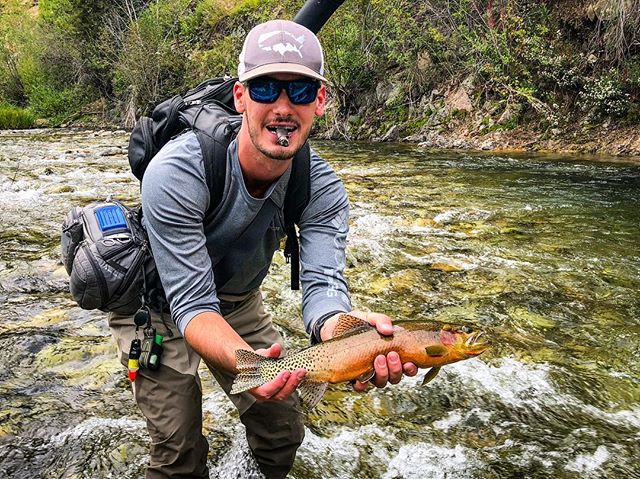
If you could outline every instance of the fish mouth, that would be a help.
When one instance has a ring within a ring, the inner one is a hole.
[[[475,356],[480,354],[486,350],[490,345],[490,344],[484,332],[482,331],[477,331],[468,335],[465,341],[464,346],[464,352],[469,356]]]

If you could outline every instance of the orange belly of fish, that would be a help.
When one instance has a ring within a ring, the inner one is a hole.
[[[393,338],[382,338],[376,333],[371,334],[367,333],[352,338],[346,339],[344,344],[334,343],[324,343],[325,350],[314,353],[321,357],[312,358],[312,364],[318,365],[307,368],[307,374],[306,378],[313,381],[335,383],[351,381],[372,370],[375,358],[379,355],[385,355],[391,351],[395,351],[399,354],[402,363],[412,362],[421,367],[428,367],[437,365],[434,359],[434,364],[425,364],[425,357],[424,348],[408,339],[396,334]],[[368,334],[372,338],[365,338]]]

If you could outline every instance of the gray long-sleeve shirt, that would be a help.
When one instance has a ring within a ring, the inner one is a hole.
[[[269,188],[263,198],[252,198],[245,186],[234,140],[228,148],[225,187],[222,201],[215,212],[205,220],[210,198],[200,146],[194,133],[188,132],[170,141],[151,161],[145,173],[142,185],[142,200],[145,223],[156,264],[171,310],[172,317],[181,333],[197,314],[208,311],[221,312],[217,293],[242,294],[259,287],[267,274],[273,255],[285,234],[283,204],[291,167]],[[312,333],[315,322],[331,313],[352,310],[344,275],[346,238],[348,230],[348,200],[343,185],[328,164],[312,150],[310,170],[311,190],[309,205],[303,211],[299,225],[303,320],[308,333]],[[266,221],[269,227],[252,230],[252,225]]]

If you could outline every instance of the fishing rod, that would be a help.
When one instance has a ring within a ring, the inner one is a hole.
[[[316,34],[318,33],[332,15],[344,2],[344,0],[308,0],[298,12],[294,18],[293,21],[304,26]]]

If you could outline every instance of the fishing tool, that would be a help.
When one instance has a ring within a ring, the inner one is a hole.
[[[128,377],[131,382],[133,382],[136,380],[139,368],[139,360],[142,352],[141,348],[141,344],[140,339],[136,338],[132,340],[129,352],[128,365]]]
[[[147,307],[143,305],[136,313],[134,316],[134,323],[136,324],[135,337],[132,341],[130,347],[127,366],[128,370],[128,378],[132,383],[136,380],[140,364],[140,359],[142,352],[141,342],[137,335],[140,327],[146,324],[150,321],[150,313]]]
[[[159,334],[156,334],[156,330],[149,322],[147,326],[144,330],[144,337],[142,343],[142,353],[140,357],[140,365],[145,368],[152,370],[157,370],[160,365],[160,361],[163,350],[162,344],[163,340],[163,336]]]
[[[276,128],[277,141],[278,145],[285,147],[289,147],[289,133],[287,129],[279,127],[280,128]]]

